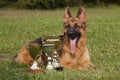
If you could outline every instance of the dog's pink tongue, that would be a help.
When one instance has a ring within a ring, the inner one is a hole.
[[[70,39],[70,50],[73,55],[76,51],[76,42],[77,38],[73,39],[75,40]]]

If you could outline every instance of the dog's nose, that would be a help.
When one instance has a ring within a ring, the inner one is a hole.
[[[76,31],[72,29],[67,32],[69,33],[67,34],[72,35],[76,33]]]
[[[67,34],[69,38],[74,39],[75,39],[77,32],[76,31],[71,29],[71,30],[68,31]]]

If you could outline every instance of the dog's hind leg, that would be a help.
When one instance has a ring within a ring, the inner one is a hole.
[[[26,48],[26,46],[23,46],[20,50],[15,58],[15,61],[19,63],[30,64],[34,61],[33,60],[31,56],[29,54]]]
[[[95,71],[97,67],[88,60],[89,61],[85,61],[83,64],[83,69],[85,69],[87,71],[91,66]]]

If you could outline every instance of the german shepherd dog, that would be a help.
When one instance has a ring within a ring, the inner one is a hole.
[[[79,70],[83,69],[87,70],[91,65],[95,70],[95,66],[91,63],[89,54],[88,49],[86,45],[86,36],[87,38],[86,33],[86,16],[85,9],[82,7],[81,6],[78,12],[76,17],[72,17],[71,13],[70,12],[69,8],[66,8],[64,12],[64,14],[63,23],[64,29],[63,34],[64,32],[63,40],[63,44],[62,51],[60,59],[60,63],[62,67],[72,69],[79,69]]]
[[[76,69],[79,70],[83,69],[87,70],[91,65],[95,70],[96,67],[91,63],[89,54],[86,44],[86,18],[85,9],[82,7],[81,6],[78,12],[76,17],[72,17],[71,13],[70,12],[69,8],[66,8],[64,12],[63,24],[64,28],[63,33],[63,38],[60,56],[59,61],[60,65],[64,68],[72,69]],[[15,60],[16,61],[20,63],[31,64],[33,61],[32,57],[31,57],[26,48],[26,45],[22,47],[16,57]],[[41,57],[39,61],[41,63],[39,64],[43,64],[46,65],[47,63],[46,58],[44,54],[40,54]],[[37,40],[31,42],[28,44],[37,45],[42,44],[41,39],[37,39]]]

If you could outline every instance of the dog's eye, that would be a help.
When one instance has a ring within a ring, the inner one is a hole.
[[[68,29],[70,29],[70,25],[69,24],[65,27]]]
[[[76,24],[75,26],[76,30],[77,28],[81,28],[81,26]]]

